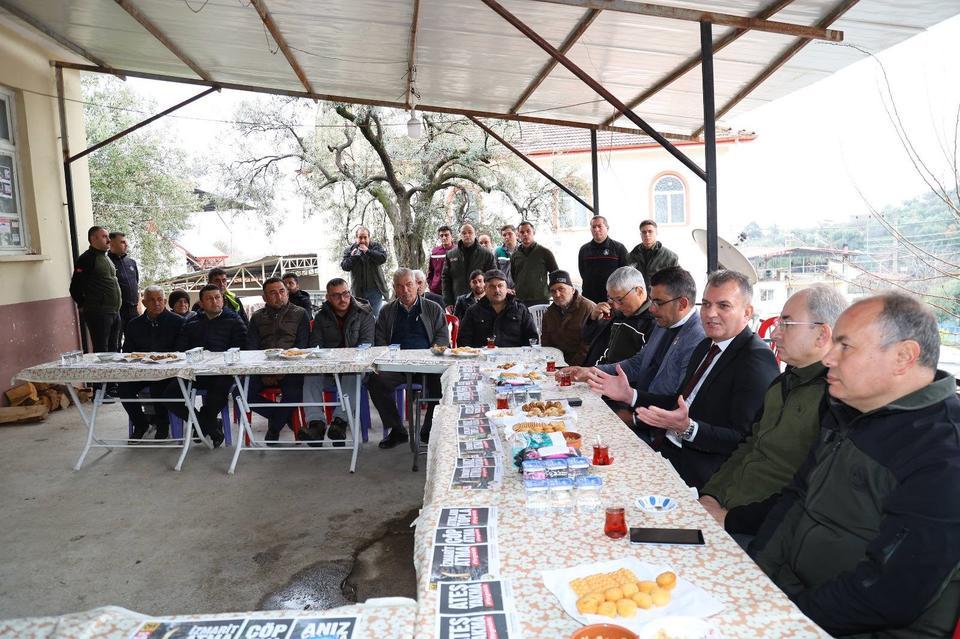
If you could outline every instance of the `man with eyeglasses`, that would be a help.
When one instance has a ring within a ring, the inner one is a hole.
[[[753,315],[751,282],[737,271],[721,270],[710,274],[701,302],[700,317],[706,336],[691,355],[684,380],[674,392],[667,394],[637,393],[634,402],[638,421],[653,429],[653,447],[669,460],[685,483],[699,490],[749,433],[768,387],[780,371],[772,351],[747,325]]]
[[[325,300],[316,314],[309,340],[309,347],[332,348],[354,348],[361,344],[373,344],[375,321],[370,305],[359,298],[354,298],[344,278],[334,278],[327,283]],[[315,441],[310,446],[321,446],[324,438],[328,436],[335,446],[343,446],[348,424],[342,406],[335,407],[329,429],[325,421],[324,408],[319,406],[309,406],[304,409],[308,427],[300,430],[300,440]],[[323,389],[336,389],[336,383],[331,375],[311,375],[304,379],[303,391],[305,403],[323,402]],[[340,379],[344,389],[355,388],[356,377],[344,374]]]
[[[834,287],[818,284],[796,293],[787,300],[774,326],[772,338],[781,360],[787,364],[786,371],[776,378],[764,396],[762,412],[754,424],[750,435],[708,481],[701,492],[700,502],[712,516],[744,545],[757,532],[769,507],[761,503],[780,492],[791,480],[819,435],[823,402],[827,392],[826,368],[821,362],[832,345],[832,327],[847,305],[846,299]]]
[[[635,427],[632,407],[634,390],[664,394],[673,392],[680,386],[693,350],[704,338],[703,325],[696,316],[696,284],[690,273],[680,267],[676,266],[660,270],[651,279],[650,311],[656,322],[647,344],[638,354],[616,363],[605,364],[592,368],[576,369],[575,374],[578,381],[586,381],[595,392],[602,395],[610,406],[624,419],[628,426]],[[645,428],[637,432],[648,444],[652,442],[650,430]]]
[[[624,266],[614,271],[606,281],[607,300],[596,305],[583,329],[582,340],[590,345],[583,361],[585,365],[595,365],[618,362],[633,356],[643,349],[655,325],[654,317],[649,310],[650,306],[643,277],[634,267]]]

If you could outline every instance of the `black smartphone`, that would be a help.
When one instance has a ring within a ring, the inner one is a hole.
[[[634,544],[667,544],[690,545],[704,545],[704,539],[701,530],[697,529],[677,529],[655,528],[630,528],[630,541]]]
[[[582,399],[575,397],[566,398],[567,403],[571,406],[578,407],[582,405]]]

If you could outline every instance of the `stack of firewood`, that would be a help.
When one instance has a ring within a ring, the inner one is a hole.
[[[0,409],[0,423],[13,423],[35,421],[41,421],[50,412],[67,408],[72,403],[66,389],[63,385],[27,382],[9,389],[4,393],[11,407]],[[82,401],[89,401],[91,393],[90,389],[78,389],[78,395]]]

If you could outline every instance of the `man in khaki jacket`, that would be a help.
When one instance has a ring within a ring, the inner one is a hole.
[[[566,271],[556,270],[549,274],[549,291],[553,302],[544,313],[542,321],[541,340],[543,346],[559,348],[562,352],[565,360],[571,366],[581,366],[588,347],[587,342],[581,339],[581,332],[583,327],[596,305],[577,291],[573,286],[569,275]]]

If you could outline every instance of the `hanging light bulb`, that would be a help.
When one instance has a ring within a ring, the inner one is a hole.
[[[410,113],[410,117],[407,123],[407,134],[409,138],[416,140],[421,138],[423,134],[423,125],[414,108],[411,108]]]

